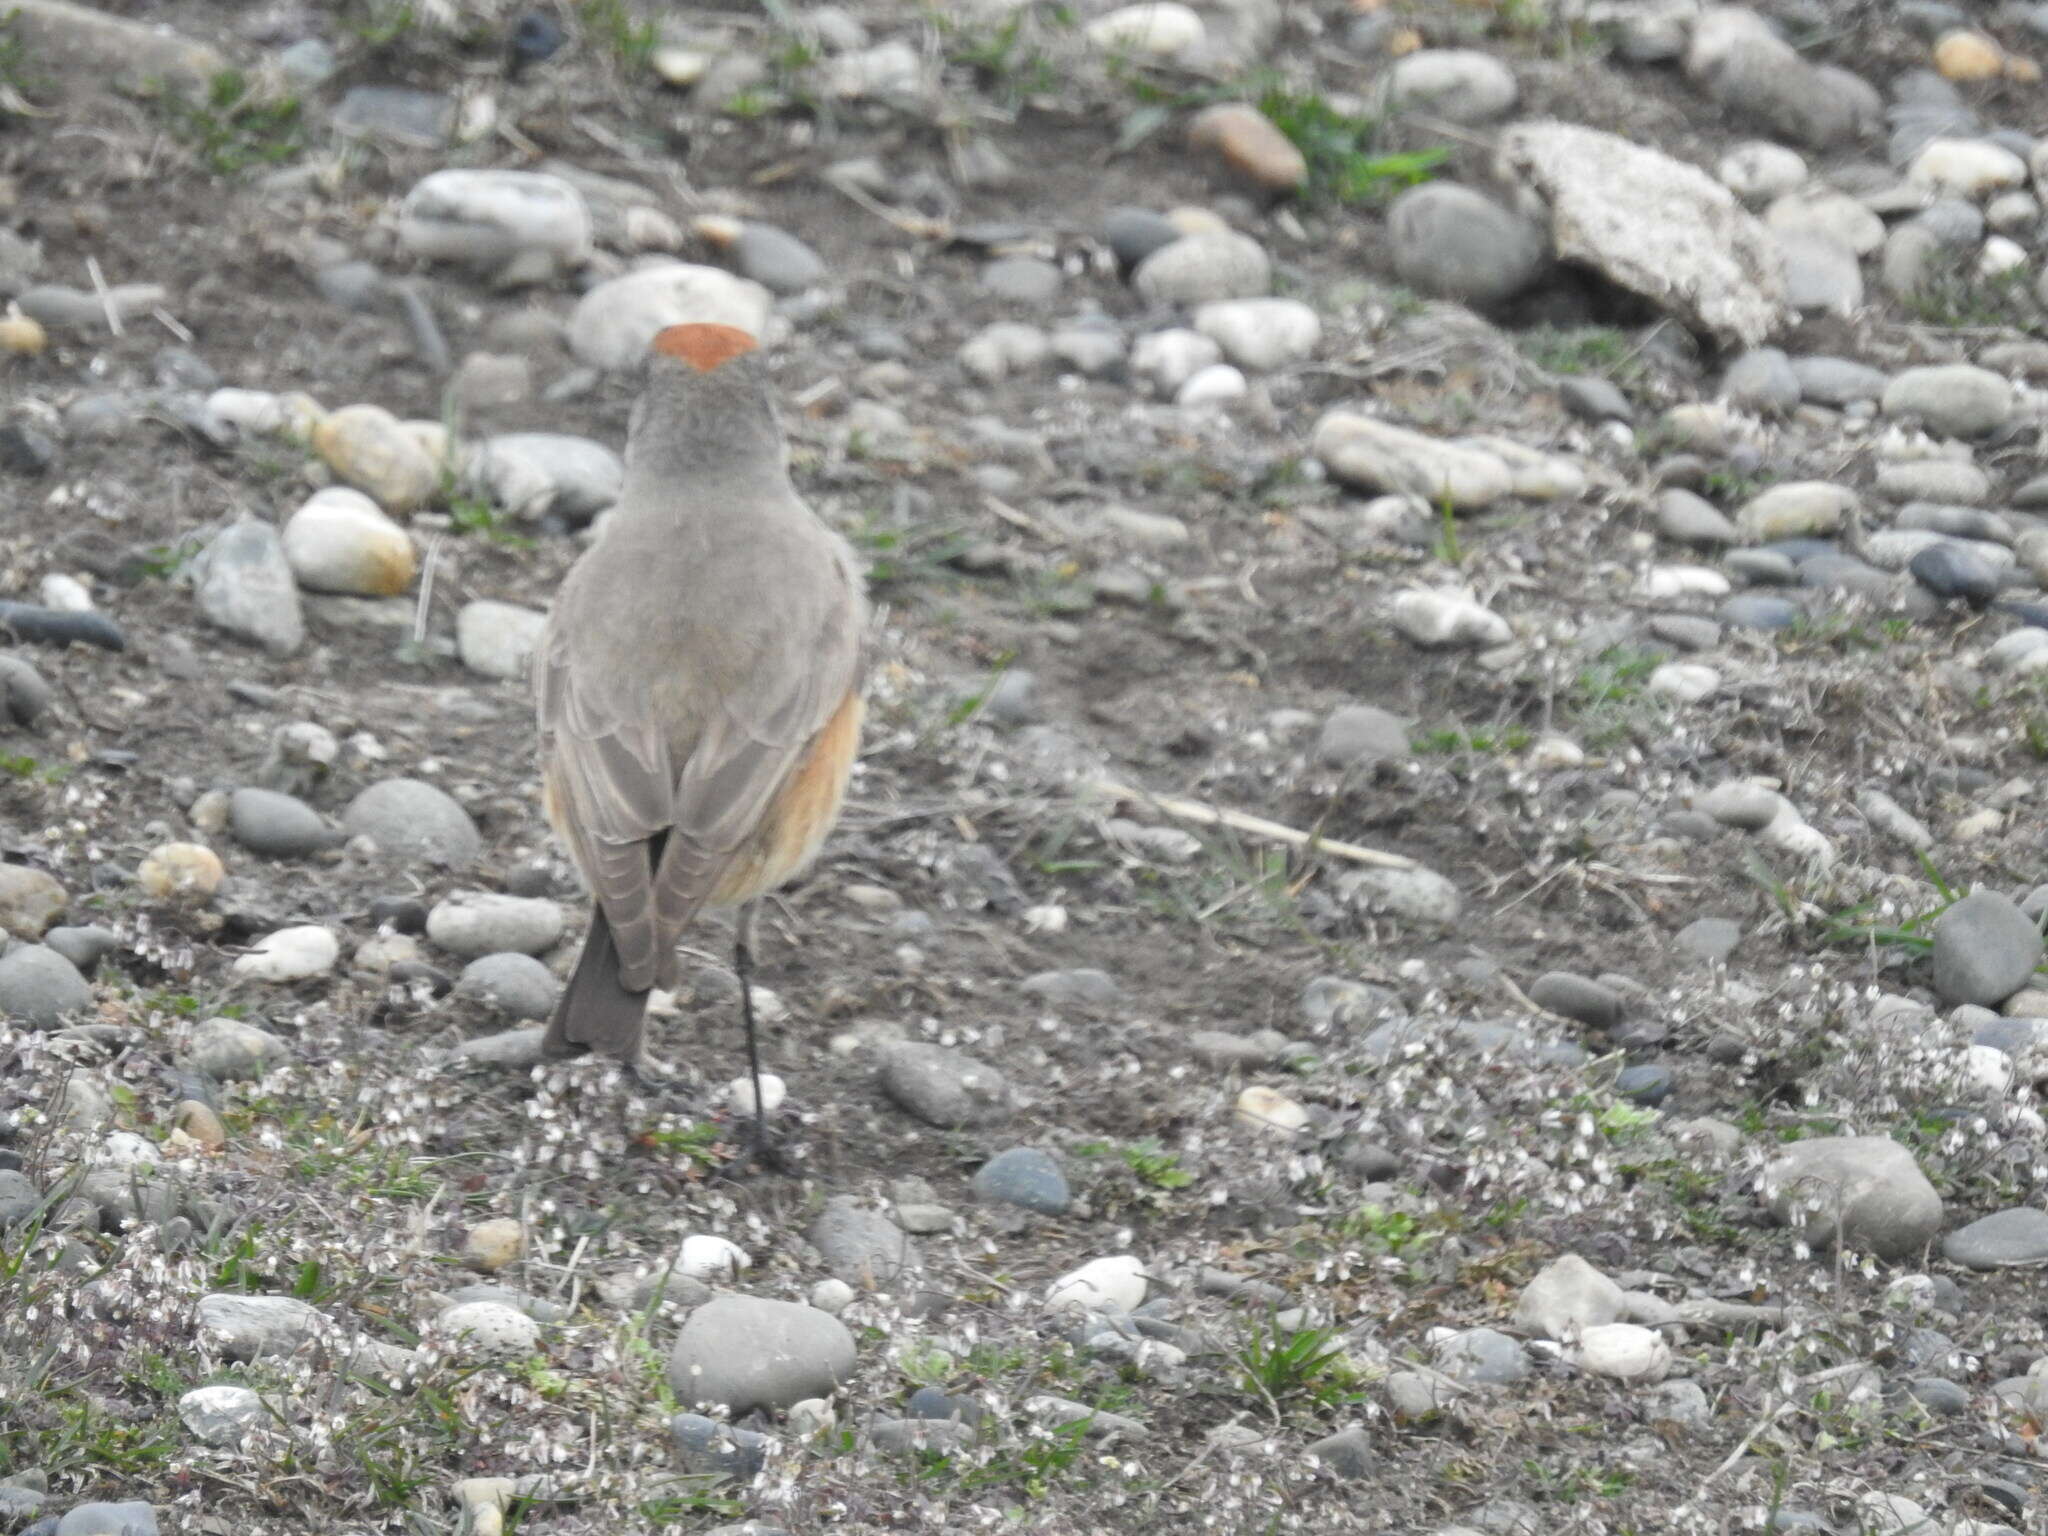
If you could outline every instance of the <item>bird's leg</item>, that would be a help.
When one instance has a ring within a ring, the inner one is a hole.
[[[783,1171],[783,1162],[769,1140],[751,987],[754,904],[750,902],[740,907],[735,925],[734,968],[739,986],[741,1011],[753,1105],[753,1127],[748,1147],[724,1172],[734,1178],[755,1165]]]

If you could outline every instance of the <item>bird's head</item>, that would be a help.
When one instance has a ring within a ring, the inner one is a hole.
[[[633,412],[628,437],[628,462],[644,459],[672,463],[709,457],[736,460],[765,454],[779,463],[783,454],[782,435],[772,387],[756,338],[740,328],[720,324],[686,323],[663,328],[651,342],[644,388]]]

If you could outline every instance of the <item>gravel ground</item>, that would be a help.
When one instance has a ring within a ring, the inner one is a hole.
[[[2048,604],[2039,85],[2048,7],[1316,4],[674,7],[449,0],[255,6],[0,5],[0,580],[0,1226],[0,1531],[139,1532],[1672,1532],[2040,1529],[2048,983],[2040,983]],[[688,990],[657,1001],[652,1047],[681,1077],[650,1093],[598,1062],[541,1063],[538,1032],[581,940],[586,900],[540,814],[525,659],[551,595],[616,496],[637,360],[657,326],[736,323],[767,343],[801,491],[866,556],[878,608],[867,734],[846,817],[817,867],[763,912],[756,997],[790,1171],[727,1181],[743,1058],[725,918],[693,932]]]

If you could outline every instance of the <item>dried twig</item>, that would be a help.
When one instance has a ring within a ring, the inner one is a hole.
[[[1329,855],[1370,866],[1398,870],[1415,870],[1422,867],[1414,859],[1331,839],[1233,809],[1178,797],[1161,796],[1109,780],[1094,780],[1085,785],[1088,790],[1106,797],[1146,804],[1169,817],[1199,825],[1222,826],[1261,839]]]
[[[87,270],[111,333],[116,337],[124,336],[124,332],[119,313],[96,257],[88,255],[86,259]]]

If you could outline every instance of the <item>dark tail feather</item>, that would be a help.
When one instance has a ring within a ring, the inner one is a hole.
[[[647,991],[631,991],[622,984],[621,965],[611,928],[601,907],[594,904],[591,922],[578,964],[555,1010],[542,1043],[542,1054],[553,1057],[577,1055],[593,1051],[617,1058],[629,1066],[637,1066],[641,1059]]]

